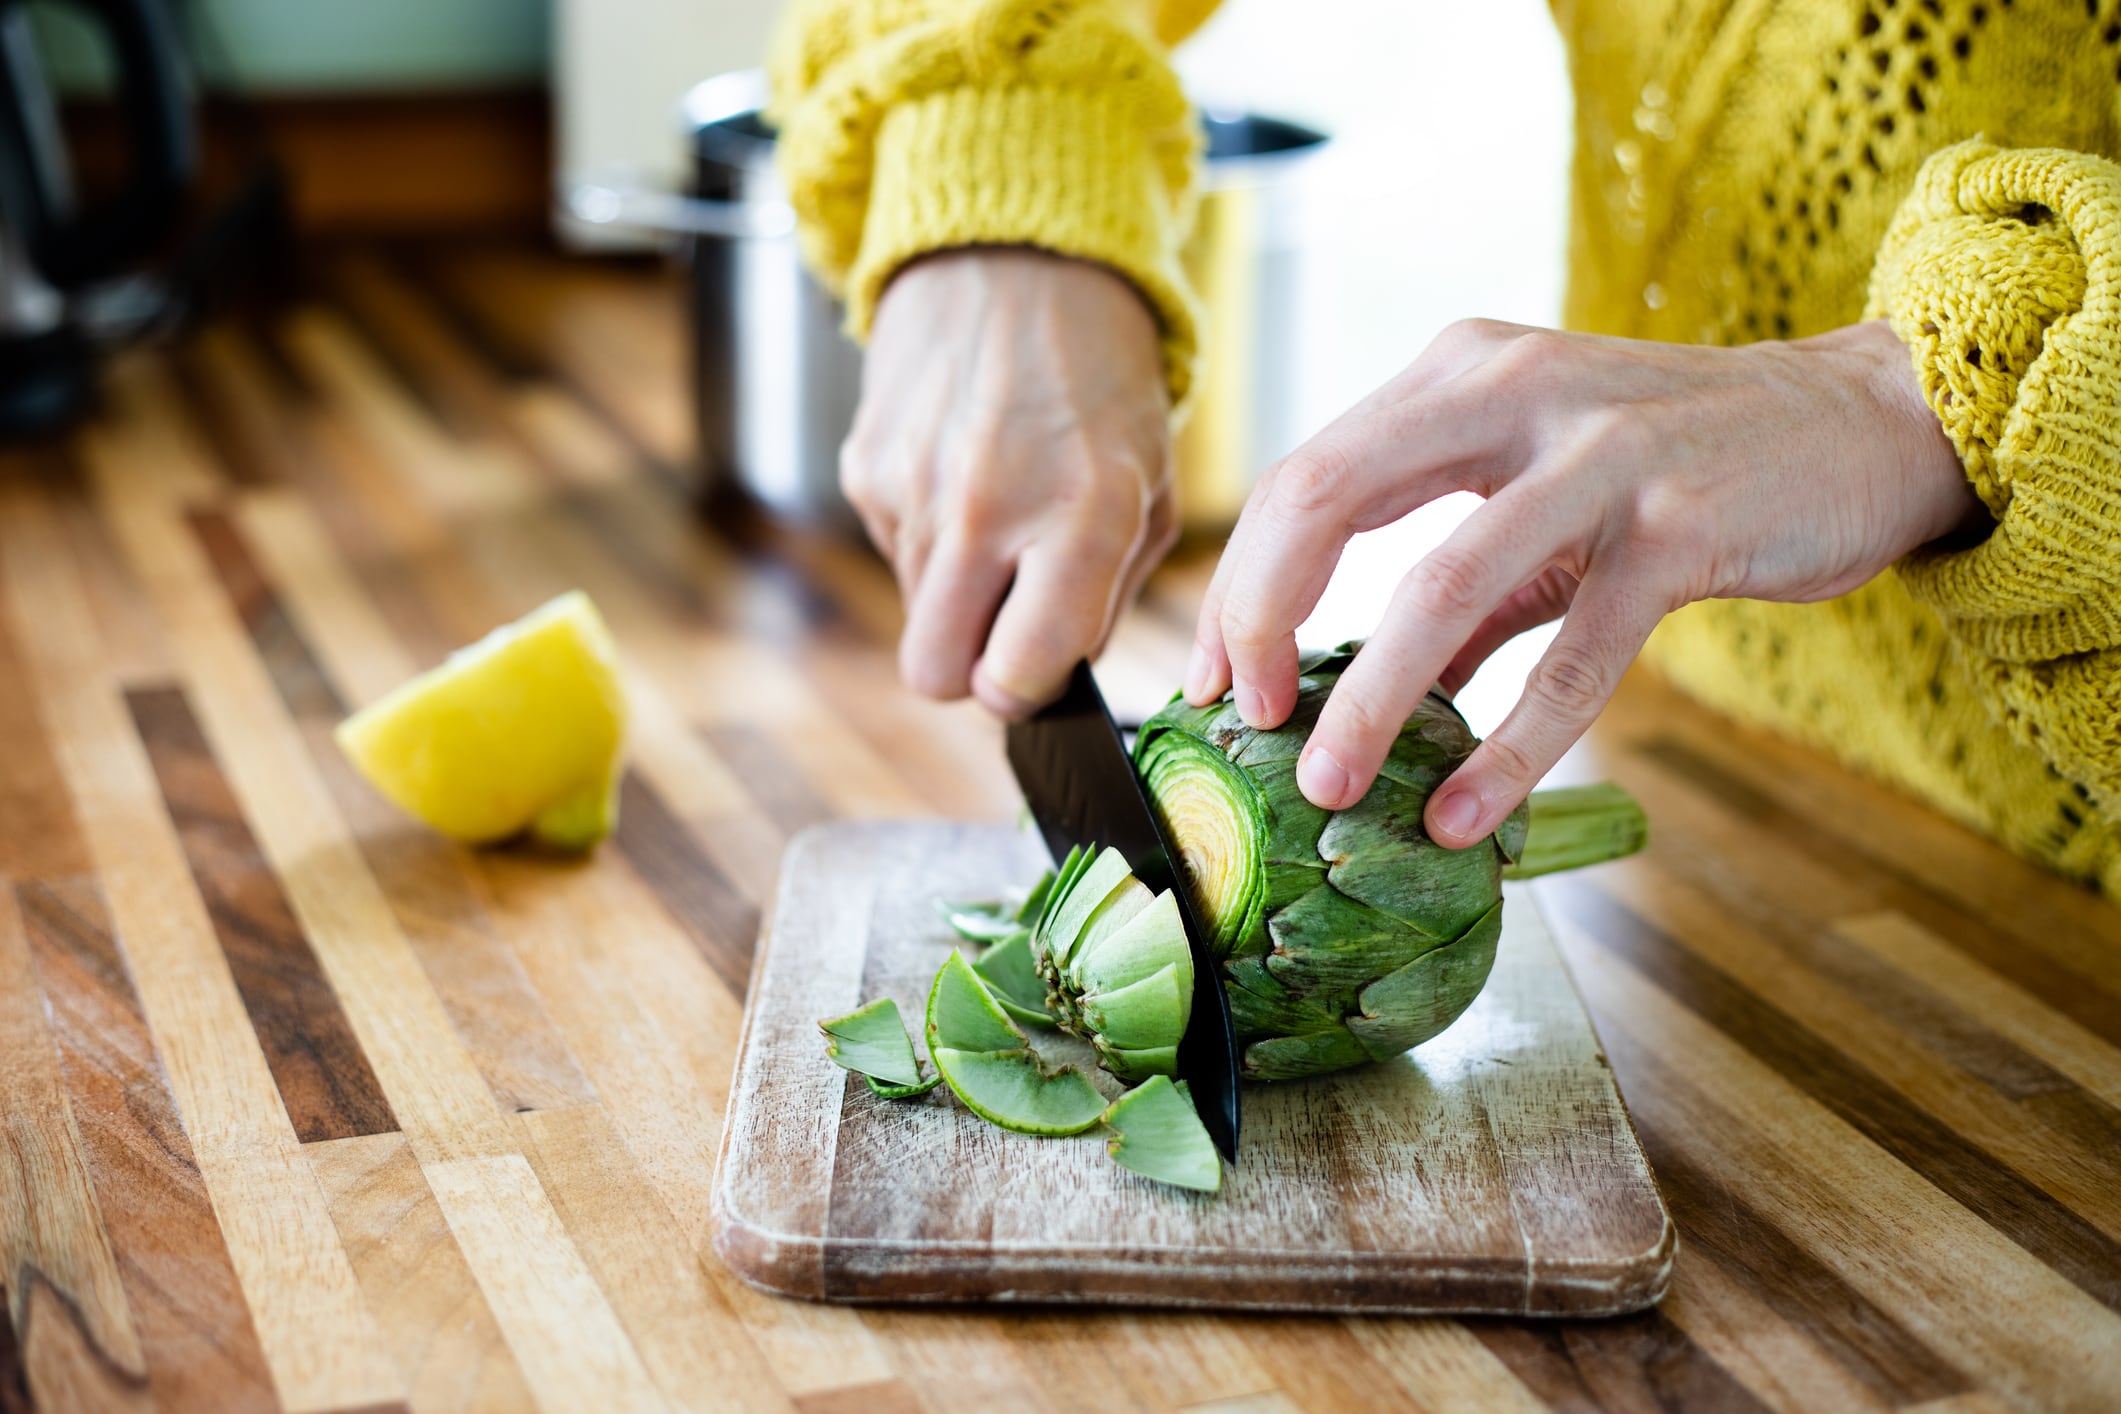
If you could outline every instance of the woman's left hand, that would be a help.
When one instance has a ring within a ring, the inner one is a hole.
[[[1302,754],[1297,781],[1314,804],[1341,809],[1365,793],[1402,724],[1433,682],[1455,690],[1502,642],[1531,627],[1567,615],[1509,716],[1428,802],[1429,836],[1455,848],[1487,836],[1590,725],[1660,618],[1688,602],[1717,596],[1812,602],[1852,590],[1922,544],[1985,524],[1986,515],[1919,387],[1908,351],[1882,320],[1797,342],[1728,348],[1673,345],[1470,321],[1451,326],[1416,362],[1271,470],[1258,485],[1224,553],[1202,609],[1185,697],[1201,705],[1233,686],[1240,715],[1257,727],[1285,721],[1297,694],[1296,629],[1316,604],[1348,539],[1455,490],[1476,491],[1486,502],[1402,579],[1379,627],[1336,686]]]

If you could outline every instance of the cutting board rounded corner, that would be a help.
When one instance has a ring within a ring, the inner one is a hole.
[[[718,1186],[709,1213],[709,1243],[711,1251],[730,1271],[751,1285],[775,1295],[817,1301],[825,1299],[823,1244],[815,1237],[774,1231],[727,1210],[727,1193]]]
[[[1677,1228],[1660,1203],[1662,1223],[1656,1242],[1634,1255],[1600,1260],[1574,1272],[1566,1268],[1546,1271],[1523,1315],[1586,1318],[1620,1317],[1647,1311],[1660,1303],[1670,1288],[1680,1244]]]

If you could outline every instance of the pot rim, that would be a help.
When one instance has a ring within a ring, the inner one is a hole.
[[[755,171],[770,170],[774,162],[775,139],[733,127],[738,120],[763,120],[770,101],[770,81],[762,69],[734,70],[705,79],[689,88],[678,105],[677,118],[696,161],[711,161]],[[1300,121],[1218,102],[1200,102],[1195,109],[1204,128],[1250,122],[1280,130],[1290,142],[1273,150],[1204,157],[1202,165],[1202,190],[1208,192],[1260,187],[1284,181],[1292,172],[1335,147],[1334,136]]]

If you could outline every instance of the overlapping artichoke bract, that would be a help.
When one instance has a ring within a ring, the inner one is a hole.
[[[1538,844],[1545,861],[1521,872],[1531,813],[1520,806],[1485,844],[1454,851],[1427,839],[1421,821],[1427,797],[1478,743],[1450,701],[1432,692],[1403,727],[1375,783],[1357,804],[1332,813],[1308,803],[1295,784],[1296,760],[1335,681],[1354,656],[1353,644],[1302,661],[1296,708],[1284,725],[1263,731],[1246,726],[1229,700],[1197,709],[1177,699],[1145,723],[1136,742],[1136,764],[1191,881],[1224,973],[1247,1078],[1274,1080],[1316,1075],[1394,1056],[1442,1032],[1472,1003],[1489,975],[1501,929],[1503,875],[1590,863],[1638,849],[1644,833],[1639,806],[1612,786],[1580,789],[1543,818]]]
[[[1059,1025],[1091,1042],[1102,1067],[1130,1085],[1159,1074],[1176,1075],[1176,1049],[1190,1019],[1195,973],[1176,899],[1170,892],[1154,893],[1134,878],[1121,852],[1107,848],[1095,851],[1072,849],[1047,886],[1029,938],[1032,959],[1046,990],[1046,1006]]]

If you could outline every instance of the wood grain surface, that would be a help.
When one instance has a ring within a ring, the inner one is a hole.
[[[2121,914],[1806,750],[1730,728],[1637,673],[1562,774],[1628,785],[1654,820],[1645,855],[1534,888],[1597,1027],[1680,1235],[1669,1294],[1649,1313],[1591,1322],[829,1306],[762,1295],[712,1255],[708,1211],[753,951],[790,836],[822,820],[921,816],[1005,824],[1017,809],[994,725],[971,706],[927,704],[896,686],[897,599],[887,569],[858,547],[729,511],[700,516],[689,486],[682,289],[672,275],[491,244],[323,251],[297,304],[116,365],[95,418],[53,445],[0,450],[0,1289],[0,1410],[739,1409],[838,1411],[1137,1409],[2114,1409],[2121,1396]],[[401,819],[351,774],[328,741],[335,720],[482,631],[574,585],[591,591],[621,640],[636,726],[621,835],[587,862],[454,848]],[[1100,671],[1123,712],[1152,708],[1180,673],[1211,555],[1177,556],[1121,626]]]
[[[1218,1195],[1195,1196],[1137,1179],[1108,1161],[1101,1137],[1043,1142],[995,1130],[939,1090],[906,1104],[877,1099],[856,1076],[811,1063],[819,1020],[889,996],[917,1033],[930,981],[953,942],[937,900],[981,897],[1003,881],[1026,887],[1048,863],[1043,846],[1010,827],[918,822],[842,822],[807,830],[789,845],[772,929],[761,939],[717,1172],[712,1249],[742,1276],[775,1293],[827,1300],[1155,1305],[1235,1310],[1609,1316],[1651,1307],[1670,1283],[1675,1235],[1588,1020],[1529,891],[1511,887],[1495,971],[1466,1015],[1414,1055],[1315,1082],[1247,1087],[1242,1151]],[[1112,1097],[1119,1093],[1078,1040],[1041,1033],[1041,1054],[1080,1065]]]

